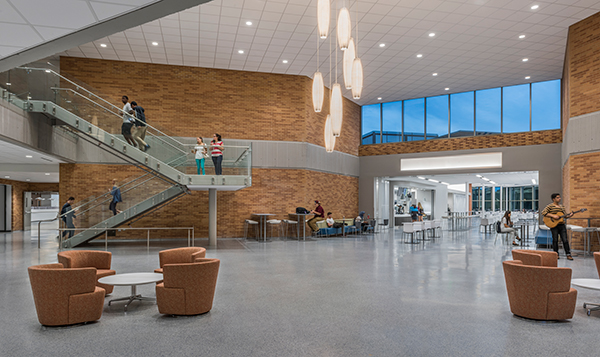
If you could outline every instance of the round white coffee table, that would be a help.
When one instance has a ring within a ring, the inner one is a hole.
[[[596,290],[600,290],[600,279],[579,278],[581,279],[572,279],[571,284],[580,287]],[[590,316],[592,311],[600,310],[600,303],[587,303],[587,302],[583,304],[583,308],[587,310],[587,315]],[[588,308],[590,305],[595,307]]]
[[[127,273],[123,274],[119,274],[108,276],[98,279],[98,282],[109,285],[118,286],[131,286],[131,295],[128,297],[119,298],[110,300],[108,304],[110,306],[113,301],[129,301],[124,305],[124,310],[127,311],[127,308],[130,303],[135,300],[156,300],[153,298],[142,297],[141,294],[137,294],[136,289],[137,285],[141,285],[155,283],[163,280],[163,275],[159,273]]]

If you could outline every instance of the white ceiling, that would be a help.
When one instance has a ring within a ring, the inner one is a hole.
[[[356,102],[362,105],[376,103],[381,96],[383,102],[561,78],[568,26],[600,11],[600,0],[546,0],[542,1],[500,0],[348,0],[354,27],[358,18],[358,51],[363,63],[365,76],[362,98]],[[66,51],[62,55],[130,61],[312,76],[317,68],[316,0],[215,0],[210,2]],[[329,40],[320,42],[320,69],[329,84]],[[338,76],[340,83],[342,53],[338,51]],[[534,4],[541,6],[536,11],[529,8]],[[350,97],[350,91],[344,89],[346,97]],[[253,21],[251,26],[246,25],[246,21]],[[98,1],[82,1],[90,4]],[[436,36],[428,37],[432,31]]]
[[[0,141],[0,178],[4,178],[19,181],[44,182],[59,182],[59,164],[64,162],[48,155],[4,141]]]
[[[0,58],[7,56],[22,50],[48,41],[129,11],[141,6],[156,2],[156,0],[33,0],[0,0],[0,41]]]
[[[532,185],[532,178],[539,184],[539,173],[536,171],[528,171],[526,172],[502,172],[462,174],[436,175],[422,175],[426,180],[417,179],[417,176],[410,176],[410,180],[426,184],[433,184],[435,183],[428,180],[429,179],[433,179],[442,182],[448,183],[452,185],[471,183],[475,186],[521,186]],[[475,175],[480,175],[493,181],[496,184],[491,184]],[[397,177],[395,178],[390,178],[390,180],[404,180],[408,177]]]

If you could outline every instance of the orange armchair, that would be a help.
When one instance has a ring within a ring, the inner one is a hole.
[[[508,296],[511,312],[518,316],[539,320],[558,320],[571,319],[574,313],[577,296],[577,290],[570,288],[571,278],[571,268],[565,268],[524,265],[520,260],[503,261],[503,266]]]
[[[163,269],[163,282],[156,285],[156,300],[160,314],[183,315],[195,315],[205,313],[212,309],[220,261],[216,259],[199,258],[193,263],[171,264],[164,265]]]
[[[43,325],[52,326],[68,325],[98,320],[102,315],[105,293],[104,289],[96,286],[96,268],[81,268],[65,269],[62,264],[48,264],[28,267],[28,271],[36,309],[39,322]]]
[[[525,250],[520,249],[512,250],[512,254],[513,260],[517,261],[521,261],[524,265],[537,266],[557,267],[558,253],[551,251]]]
[[[58,253],[58,261],[66,268],[75,268],[92,267],[96,268],[97,279],[107,276],[116,274],[115,270],[111,270],[111,262],[112,256],[111,252],[87,250],[71,250],[69,251],[65,251]],[[102,288],[106,291],[106,295],[112,293],[114,286],[103,284],[96,282],[96,285]]]
[[[593,254],[595,262],[595,264],[600,278],[600,252],[594,252]]]
[[[206,253],[206,249],[201,247],[186,247],[182,248],[177,248],[165,250],[159,252],[159,260],[160,268],[153,271],[156,273],[163,273],[163,268],[165,264],[171,264],[192,263],[198,258],[204,258]]]

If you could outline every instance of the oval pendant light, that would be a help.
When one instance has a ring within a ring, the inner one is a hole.
[[[355,47],[353,38],[350,38],[349,42],[348,47],[344,52],[343,59],[343,74],[345,86],[346,89],[352,89],[352,74],[353,62],[355,58]]]
[[[342,98],[341,87],[339,83],[335,83],[332,87],[331,97],[330,102],[330,112],[332,123],[332,131],[334,137],[339,137],[341,132],[343,111],[343,105]]]
[[[354,99],[360,99],[362,91],[363,83],[363,70],[362,63],[361,59],[357,57],[353,60],[352,71],[352,94]]]
[[[324,132],[325,147],[327,152],[329,153],[333,152],[335,146],[335,142],[336,138],[333,136],[332,129],[332,124],[331,115],[327,115]]]
[[[328,35],[330,19],[330,4],[329,0],[318,0],[317,11],[318,29],[319,35],[321,39],[326,39]]]
[[[337,36],[339,45],[341,50],[343,51],[347,49],[351,34],[351,25],[350,14],[347,8],[343,7],[339,13],[337,24]]]
[[[313,107],[315,112],[321,112],[324,99],[324,82],[323,77],[321,72],[317,71],[314,75],[313,81],[312,92]]]

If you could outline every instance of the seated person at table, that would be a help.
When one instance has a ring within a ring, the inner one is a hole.
[[[360,231],[366,231],[369,225],[369,222],[365,221],[364,217],[365,213],[364,211],[361,211],[354,221],[356,229]]]
[[[317,222],[318,221],[323,220],[325,213],[323,208],[318,200],[314,200],[315,208],[309,213],[313,213],[315,216],[306,222],[311,229],[313,234],[317,232],[318,231]]]
[[[514,245],[518,245],[517,241],[520,241],[520,239],[515,228],[513,228],[513,223],[511,220],[511,211],[506,211],[503,218],[502,219],[500,227],[502,233],[509,233],[510,237],[513,238],[512,243]]]
[[[332,217],[332,212],[328,212],[327,215],[326,223],[328,228],[332,228],[334,225],[334,219]]]

